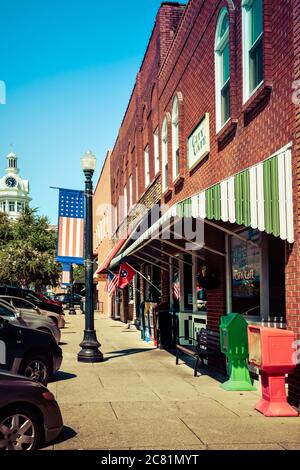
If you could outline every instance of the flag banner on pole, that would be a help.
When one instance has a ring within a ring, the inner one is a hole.
[[[123,289],[125,287],[131,282],[136,272],[131,266],[126,263],[123,263],[120,267],[118,278],[118,286]]]
[[[71,277],[70,278],[71,264],[69,263],[64,263],[63,262],[62,267],[61,284],[64,285],[70,285]]]
[[[58,231],[57,254],[56,259],[58,262],[67,263],[83,264],[84,224],[84,191],[64,189],[59,189],[59,212]]]
[[[117,286],[118,282],[118,275],[115,275],[111,272],[108,273],[106,284],[105,287],[105,292],[107,292],[111,297],[114,292]]]
[[[179,300],[180,296],[180,292],[179,283],[177,282],[175,283],[173,283],[173,294],[175,299],[178,300]]]
[[[173,276],[173,297],[175,300],[179,300],[180,296],[180,288],[179,277],[179,273],[177,272],[175,272]]]

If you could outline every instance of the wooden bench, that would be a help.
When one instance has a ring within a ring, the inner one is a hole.
[[[197,335],[197,339],[189,338],[196,344],[193,346],[184,346],[176,343],[176,366],[179,362],[179,357],[180,353],[188,355],[196,359],[194,370],[194,376],[197,377],[197,370],[200,360],[203,367],[204,365],[204,359],[212,356],[221,357],[222,354],[220,350],[220,337],[219,333],[212,331],[203,327]],[[181,336],[177,339],[180,340]]]

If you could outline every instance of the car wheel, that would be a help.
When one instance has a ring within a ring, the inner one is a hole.
[[[20,369],[20,373],[26,377],[36,382],[42,383],[42,384],[46,385],[48,381],[50,374],[50,366],[49,361],[46,356],[40,355],[36,355],[32,354],[32,355],[25,357],[22,362]]]
[[[28,407],[20,405],[14,405],[0,412],[0,450],[34,450],[38,449],[41,443],[42,435],[42,428],[43,430],[41,419]]]

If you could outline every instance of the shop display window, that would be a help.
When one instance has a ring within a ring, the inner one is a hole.
[[[231,260],[232,282],[232,311],[251,316],[261,317],[260,298],[261,267],[260,264],[261,249],[260,245],[261,241],[261,236],[258,230],[249,229],[239,232],[239,235],[258,244],[257,247],[235,237],[231,237]]]

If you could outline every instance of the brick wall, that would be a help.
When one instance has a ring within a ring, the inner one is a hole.
[[[215,126],[215,100],[214,45],[215,33],[218,14],[223,6],[231,3],[226,1],[207,2],[196,0],[191,0],[159,75],[159,101],[160,123],[165,113],[171,113],[173,98],[178,91],[182,94],[184,113],[180,116],[179,129],[181,137],[180,158],[186,159],[188,137],[205,113],[210,112],[210,151],[209,158],[201,162],[195,170],[190,172],[185,163],[183,167],[184,181],[179,190],[173,189],[170,203],[176,202],[268,157],[293,139],[293,127],[294,111],[291,99],[291,85],[293,78],[293,41],[291,0],[277,0],[270,5],[268,1],[264,2],[272,28],[271,43],[265,45],[266,50],[272,48],[271,74],[273,87],[270,98],[257,115],[245,123],[245,115],[243,111],[242,92],[241,1],[235,1],[236,11],[230,11],[231,21],[231,80],[236,83],[235,90],[237,128],[233,139],[220,149],[218,145]],[[169,148],[169,163],[171,163],[171,142]]]
[[[300,222],[299,212],[300,202],[300,105],[295,103],[294,106],[295,124],[294,131],[294,151],[293,155],[294,171],[294,209],[295,231],[295,243],[292,251],[289,257],[286,273],[286,292],[288,311],[288,326],[296,332],[298,340],[300,337],[300,316],[299,312],[300,298],[300,261],[299,244]],[[300,0],[294,0],[293,5],[294,31],[294,49],[295,53],[294,74],[294,81],[300,80]],[[300,407],[300,366],[299,364],[294,375],[289,376],[289,401],[296,406]],[[297,97],[300,99],[300,92]]]
[[[164,2],[161,6],[156,18],[155,23],[141,67],[137,75],[136,82],[127,109],[125,113],[111,157],[111,170],[112,202],[115,206],[118,200],[124,193],[124,186],[132,174],[133,186],[133,202],[138,202],[145,192],[144,169],[144,149],[148,144],[151,158],[154,152],[152,135],[158,124],[157,89],[157,79],[159,70],[168,50],[185,7],[177,3]],[[153,158],[150,159],[150,177],[151,181],[155,179]],[[136,166],[138,170],[138,177],[136,181]],[[138,200],[135,199],[138,192]]]
[[[300,26],[299,22],[300,12],[299,0],[264,0],[264,84],[247,103],[243,103],[242,36],[242,0],[218,0],[214,1],[190,0],[187,6],[163,4],[158,14],[152,34],[119,134],[112,156],[112,187],[114,204],[123,192],[123,187],[130,174],[138,165],[138,198],[144,193],[144,148],[149,143],[151,180],[154,178],[152,132],[158,126],[160,132],[164,116],[171,116],[173,99],[176,94],[180,96],[179,115],[180,167],[183,180],[179,186],[173,186],[170,176],[169,181],[171,189],[167,202],[172,204],[196,193],[268,157],[288,143],[292,142],[295,236],[295,245],[286,245],[286,306],[288,326],[300,336],[300,271],[299,238],[300,124],[300,110],[292,101],[292,82],[300,79],[299,62]],[[228,8],[230,19],[230,88],[232,99],[232,117],[235,121],[228,124],[232,132],[226,135],[227,127],[217,134],[215,123],[215,66],[214,47],[216,26],[219,13],[224,6]],[[206,112],[210,115],[210,152],[208,158],[203,160],[191,172],[187,166],[187,139]],[[218,317],[224,303],[224,290],[209,293],[211,305]],[[296,402],[299,390],[296,380],[290,379],[290,397]],[[169,174],[172,175],[172,144],[169,138],[168,152]],[[211,316],[212,327],[216,329],[215,315]],[[166,202],[163,196],[161,203]]]
[[[101,265],[113,247],[113,243],[111,239],[112,222],[111,205],[111,189],[110,166],[110,152],[107,153],[100,176],[95,188],[93,199],[93,243],[94,253],[97,257],[99,267]],[[98,280],[98,292],[97,290],[98,301],[103,303],[103,313],[109,316],[111,315],[111,299],[105,291],[106,280]],[[104,233],[107,228],[107,234]],[[94,278],[95,283],[97,282]]]

